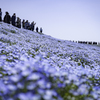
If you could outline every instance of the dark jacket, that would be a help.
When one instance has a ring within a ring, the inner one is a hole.
[[[11,18],[9,14],[6,14],[4,17],[4,22],[10,24],[10,22]]]
[[[2,21],[2,12],[0,12],[0,21]]]
[[[31,30],[34,31],[34,28],[36,23],[33,23],[32,21],[31,26]]]
[[[43,30],[42,29],[41,27],[40,30],[41,34]]]
[[[18,16],[17,20],[16,24],[18,25],[15,25],[19,28],[21,28],[21,20]]]
[[[36,27],[36,32],[38,32],[38,27]]]
[[[12,17],[12,25],[16,26],[15,25],[16,16],[14,14]]]
[[[25,28],[25,20],[23,20],[22,23],[23,28]]]

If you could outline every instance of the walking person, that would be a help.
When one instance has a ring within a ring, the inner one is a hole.
[[[31,24],[31,29],[33,32],[36,24],[35,22],[34,24],[34,20]]]
[[[12,20],[12,25],[15,26],[16,16],[16,14],[14,13],[11,20]]]
[[[0,23],[2,20],[2,12],[0,7]]]
[[[6,15],[4,17],[4,22],[10,24],[11,18],[8,12],[6,12]]]

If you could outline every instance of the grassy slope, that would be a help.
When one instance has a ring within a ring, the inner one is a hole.
[[[33,96],[33,100],[34,100],[33,94],[38,98],[37,100],[41,98],[50,100],[54,98],[58,100],[61,95],[62,99],[72,100],[73,99],[78,100],[82,99],[85,100],[85,99],[89,100],[100,98],[98,89],[99,87],[99,81],[100,77],[99,73],[100,69],[100,47],[91,45],[79,44],[64,40],[55,39],[55,38],[43,34],[39,34],[28,30],[20,29],[17,28],[12,26],[13,25],[8,25],[4,23],[0,23],[0,69],[1,67],[0,75],[2,79],[1,84],[5,86],[3,87],[2,87],[0,92],[1,94],[1,99],[4,98],[11,98],[12,96],[16,99],[23,99],[29,92],[32,96],[27,98],[32,98]],[[34,88],[35,93],[32,92],[29,87],[31,83],[36,85],[35,90]],[[18,83],[23,84],[24,88],[23,86],[21,90],[18,86]],[[50,86],[45,87],[44,83],[45,84],[49,84]],[[39,89],[42,89],[42,95],[39,91]],[[14,92],[16,89],[22,91],[20,92],[18,91]],[[12,91],[8,96],[8,91]],[[59,94],[60,96],[56,96]],[[40,84],[41,82],[42,86]],[[34,75],[32,74],[35,73]],[[7,76],[7,81],[6,79]],[[29,80],[31,81],[26,81]],[[24,81],[25,83],[22,82]],[[17,83],[17,88],[16,86]],[[53,92],[55,91],[56,93]]]

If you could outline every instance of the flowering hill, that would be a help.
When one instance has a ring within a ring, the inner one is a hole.
[[[47,35],[38,33],[23,29],[19,29],[11,25],[1,22],[0,25],[0,100],[100,100],[100,47],[98,46],[90,45],[74,43],[66,40],[59,40]]]

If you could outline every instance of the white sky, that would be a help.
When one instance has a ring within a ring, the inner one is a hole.
[[[8,11],[12,17],[13,12],[14,13],[16,13],[16,16],[21,18],[22,19],[29,20],[29,22],[35,21],[36,22],[36,26],[44,28],[43,29],[43,33],[54,37],[57,38],[67,40],[76,40],[76,41],[80,40],[85,41],[83,40],[90,41],[95,41],[100,42],[100,0],[0,0],[0,7],[2,8],[3,16],[4,17],[6,11]]]

